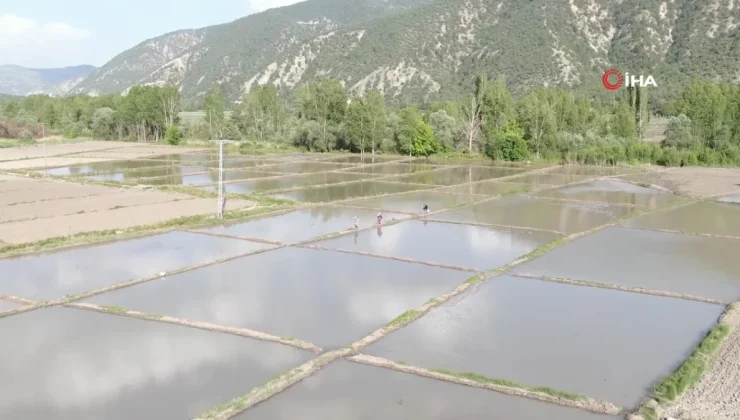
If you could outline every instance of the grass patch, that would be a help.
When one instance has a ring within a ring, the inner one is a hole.
[[[517,388],[549,395],[554,397],[566,399],[574,401],[582,401],[587,399],[587,397],[576,394],[547,387],[533,387],[522,385],[510,380],[489,378],[483,375],[471,372],[464,372],[462,373],[450,371],[442,369],[430,369],[435,372],[484,384],[489,384],[513,388]]]
[[[119,314],[123,314],[127,312],[127,310],[119,306],[112,305],[112,306],[105,305],[101,305],[100,308],[101,308],[108,312]]]
[[[408,310],[399,316],[388,323],[387,326],[388,327],[394,328],[412,321],[416,319],[422,315],[422,312],[415,310]]]
[[[714,355],[730,332],[729,326],[724,324],[719,324],[714,327],[700,343],[694,351],[684,363],[680,367],[665,378],[654,388],[653,393],[654,398],[661,402],[669,402],[674,400],[699,381],[706,368]]]
[[[288,206],[275,206],[261,207],[224,213],[224,219],[218,219],[211,215],[203,215],[178,218],[163,222],[158,224],[137,226],[133,228],[90,232],[85,232],[70,236],[49,238],[29,243],[8,245],[0,247],[0,258],[24,253],[48,250],[68,246],[98,243],[115,239],[124,239],[145,234],[161,232],[176,228],[191,228],[212,225],[234,220],[247,218],[266,213],[289,208]]]

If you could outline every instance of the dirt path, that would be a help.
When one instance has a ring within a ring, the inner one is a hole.
[[[699,383],[689,390],[672,405],[666,409],[662,416],[670,416],[680,420],[740,420],[740,304],[735,304],[734,308],[725,315],[724,321],[733,327],[732,331],[717,355],[714,363],[706,372]]]

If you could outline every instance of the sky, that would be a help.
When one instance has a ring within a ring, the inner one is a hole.
[[[300,0],[136,0],[114,1],[88,0],[0,0],[0,64],[14,64],[36,68],[51,68],[85,64],[101,66],[116,55],[147,39],[175,30],[194,28],[229,22],[253,13],[298,2]]]

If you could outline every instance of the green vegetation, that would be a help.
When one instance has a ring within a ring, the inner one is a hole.
[[[261,205],[256,208],[239,211],[224,212],[224,219],[216,219],[209,215],[193,216],[174,219],[157,224],[137,226],[138,227],[122,230],[113,230],[90,232],[86,232],[68,236],[50,238],[30,243],[0,246],[0,257],[5,257],[20,254],[82,244],[96,243],[133,237],[160,232],[176,228],[192,228],[234,220],[242,219],[280,210],[290,208],[292,205]]]
[[[707,335],[701,342],[688,359],[675,371],[665,378],[657,385],[653,391],[653,395],[655,399],[661,402],[669,402],[674,400],[699,381],[702,375],[716,352],[720,347],[730,330],[729,326],[725,324],[717,324]]]
[[[650,163],[667,166],[740,166],[740,86],[696,79],[669,99],[648,93],[646,88],[626,88],[607,97],[558,88],[538,88],[517,91],[502,78],[490,83],[485,74],[480,74],[468,94],[461,91],[449,100],[436,102],[424,101],[414,105],[387,104],[391,98],[369,89],[353,97],[339,81],[320,76],[300,87],[297,97],[285,96],[272,84],[255,87],[227,112],[224,93],[218,85],[205,95],[199,107],[203,109],[203,118],[180,121],[181,94],[175,86],[132,87],[126,96],[111,95],[98,97],[79,96],[59,98],[38,95],[5,101],[0,112],[0,138],[17,138],[10,145],[38,138],[42,132],[62,134],[66,137],[90,136],[105,139],[167,142],[174,145],[223,137],[243,142],[239,150],[257,152],[262,149],[301,149],[319,152],[344,151],[426,156],[435,155],[485,156],[503,161],[526,161],[534,159],[572,163],[606,165]],[[668,118],[666,137],[662,144],[644,143],[642,137],[653,116],[658,114]]]
[[[574,401],[582,401],[587,399],[587,397],[572,393],[558,390],[548,387],[533,387],[522,385],[512,381],[504,379],[498,379],[490,378],[480,374],[468,372],[459,373],[441,369],[431,369],[435,372],[459,378],[471,380],[483,384],[489,384],[512,388],[517,388],[525,390],[549,395],[557,398],[561,398]]]
[[[123,314],[127,312],[127,310],[119,306],[114,306],[102,305],[99,307],[108,312],[119,314]]]
[[[394,328],[403,325],[416,319],[422,315],[422,312],[415,310],[408,310],[396,318],[389,322],[386,326],[390,328]]]

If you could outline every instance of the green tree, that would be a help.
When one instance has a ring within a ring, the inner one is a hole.
[[[522,161],[529,158],[529,150],[526,142],[524,138],[525,131],[517,124],[515,120],[510,120],[503,129],[499,131],[487,141],[486,150],[486,155],[495,160],[518,161]]]
[[[182,136],[179,127],[176,125],[170,125],[167,129],[165,135],[165,140],[171,145],[177,145],[180,143]]]
[[[429,115],[429,124],[433,130],[435,137],[438,141],[440,143],[441,149],[447,151],[456,149],[458,144],[460,129],[457,121],[452,117],[448,115],[446,111],[443,109]]]
[[[315,81],[302,88],[299,94],[299,100],[300,118],[319,123],[322,139],[321,143],[330,146],[336,142],[336,138],[335,134],[337,126],[343,122],[346,110],[347,102],[347,96],[344,88],[338,81],[325,78],[320,78]]]
[[[415,107],[411,106],[403,109],[399,113],[398,118],[394,125],[396,143],[397,145],[397,149],[402,153],[411,155],[414,151],[414,139],[417,133],[417,127],[419,123],[423,121],[421,112]]]
[[[235,119],[238,119],[239,129],[249,137],[262,142],[266,140],[279,131],[283,120],[283,115],[284,111],[280,103],[276,86],[272,84],[267,84],[258,86],[250,91],[245,97],[242,105],[237,108],[239,113]]]
[[[547,91],[539,90],[534,90],[525,96],[518,104],[518,120],[525,132],[526,139],[528,139],[532,148],[535,152],[537,157],[539,157],[542,143],[545,137],[552,135],[557,131],[556,119],[553,105],[546,96]]]
[[[223,130],[225,121],[224,98],[222,91],[219,85],[216,85],[204,98],[202,107],[205,112],[205,119],[209,129],[209,139],[220,138],[223,136]]]
[[[416,125],[412,142],[412,153],[416,156],[428,156],[436,153],[439,151],[440,147],[434,135],[432,128],[427,123],[422,120],[419,120]]]
[[[106,139],[111,139],[115,137],[116,111],[107,107],[96,109],[93,116],[92,130],[95,137]]]

